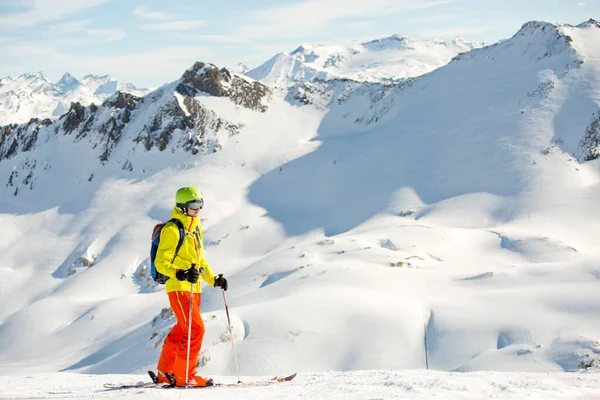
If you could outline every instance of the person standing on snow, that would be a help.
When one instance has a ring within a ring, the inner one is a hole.
[[[205,330],[200,313],[201,295],[201,282],[198,282],[200,277],[211,286],[227,290],[228,284],[223,274],[215,275],[204,257],[203,232],[199,219],[199,214],[204,202],[202,193],[195,187],[183,187],[176,192],[176,204],[170,218],[179,220],[184,228],[185,236],[179,251],[175,255],[180,236],[180,230],[176,223],[170,221],[162,228],[155,263],[157,271],[170,278],[166,281],[166,289],[172,309],[178,321],[165,338],[157,368],[159,383],[171,383],[165,374],[167,373],[174,377],[177,386],[214,386],[213,380],[196,375],[196,368]],[[191,321],[188,321],[190,314],[190,296],[193,296],[192,305]],[[189,324],[191,324],[191,334],[188,338]],[[188,339],[189,343],[189,361],[188,357]]]

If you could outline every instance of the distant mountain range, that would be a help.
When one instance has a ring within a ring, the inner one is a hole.
[[[424,74],[446,64],[459,53],[482,47],[483,43],[472,42],[460,37],[450,40],[416,40],[398,34],[366,42],[337,46],[303,44],[290,53],[279,53],[257,68],[251,70],[241,63],[227,69],[233,73],[244,74],[269,86],[287,88],[299,82],[311,82],[318,80],[348,79],[359,82],[389,83]],[[40,72],[0,79],[0,125],[28,122],[31,118],[54,119],[67,112],[73,102],[86,106],[92,104],[99,105],[117,91],[141,97],[150,92],[150,89],[138,89],[133,84],[119,82],[109,76],[86,75],[79,80],[67,73],[56,83],[51,82]]]
[[[132,171],[133,167],[130,159],[136,148],[143,153],[155,148],[161,151],[169,148],[174,152],[179,149],[192,154],[218,151],[229,137],[238,134],[243,124],[230,122],[225,112],[218,114],[202,102],[195,101],[196,96],[229,98],[228,106],[224,108],[241,107],[260,113],[267,112],[271,91],[268,87],[243,75],[233,74],[224,68],[220,69],[213,65],[197,62],[176,81],[164,85],[144,97],[140,97],[115,89],[116,83],[109,81],[95,89],[95,99],[101,95],[107,99],[102,103],[85,106],[79,102],[73,102],[63,115],[56,119],[31,118],[27,123],[0,126],[0,162],[22,154],[32,155],[31,150],[52,148],[49,143],[60,144],[62,137],[71,137],[76,144],[89,143],[89,148],[103,164],[113,160],[113,151],[122,144],[122,140],[129,142],[117,161],[123,170]],[[8,187],[14,187],[15,196],[20,192],[17,177],[31,175],[25,186],[34,189],[34,171],[40,172],[41,159],[29,159],[22,165],[28,172],[16,171],[10,173]],[[40,73],[29,82],[37,81],[43,86],[42,92],[49,89]],[[59,84],[69,86],[69,80],[65,79]],[[57,90],[58,84],[51,87]]]
[[[0,79],[0,125],[28,122],[32,118],[56,118],[68,111],[72,102],[78,102],[87,106],[92,103],[99,104],[118,91],[132,94],[136,96],[143,96],[151,91],[147,89],[137,89],[133,84],[119,82],[107,75],[103,76],[87,75],[79,80],[67,73],[55,84],[44,76],[42,72],[22,74],[16,77],[8,77]]]
[[[247,72],[247,75],[270,86],[288,87],[298,82],[312,81],[316,79],[325,80],[344,78],[362,82],[389,82],[422,75],[446,64],[457,54],[477,48],[483,47],[484,43],[477,43],[458,37],[453,40],[418,40],[399,35],[392,36],[363,43],[353,43],[343,46],[329,46],[304,44],[290,53],[279,53],[260,66]]]

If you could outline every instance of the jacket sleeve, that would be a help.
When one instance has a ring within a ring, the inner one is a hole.
[[[160,236],[160,240],[155,260],[155,264],[157,271],[164,275],[172,278],[176,278],[175,275],[178,269],[185,270],[191,268],[191,263],[183,259],[178,256],[173,259],[177,245],[179,241],[179,229],[172,223],[164,226],[161,231]]]
[[[214,281],[216,276],[215,275],[211,269],[205,258],[202,258],[202,259],[200,263],[201,270],[200,268],[202,278],[211,286],[214,287]]]
[[[209,284],[210,286],[214,287],[215,275],[209,265],[204,256],[203,231],[201,226],[199,224],[196,239],[198,242],[199,248],[201,251],[199,255],[201,258],[198,266],[200,274],[203,280]]]

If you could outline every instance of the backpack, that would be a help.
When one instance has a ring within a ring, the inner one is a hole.
[[[155,264],[155,260],[160,240],[160,233],[162,229],[167,223],[172,222],[178,227],[180,235],[179,239],[172,262],[176,259],[175,258],[183,243],[185,235],[185,231],[182,222],[174,218],[168,221],[160,223],[156,225],[153,230],[152,238],[152,242],[150,254],[151,271],[151,275],[154,280],[155,281],[160,284],[165,284],[169,277],[164,275],[157,271]]]

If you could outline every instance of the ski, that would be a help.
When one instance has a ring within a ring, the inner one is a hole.
[[[140,383],[130,384],[125,384],[105,383],[104,382],[103,387],[109,389],[123,389],[146,388],[158,388],[162,387],[162,385],[151,383],[153,382],[138,382]]]
[[[248,387],[257,387],[268,386],[273,384],[292,381],[296,377],[296,373],[291,375],[282,377],[275,377],[269,380],[249,382],[227,383],[217,383],[212,386],[208,386],[204,387],[196,386],[178,387],[170,385],[151,382],[140,382],[132,384],[122,384],[106,383],[102,386],[107,389],[143,389],[158,388],[171,389],[171,388],[178,389],[197,389],[226,388],[230,388],[239,387],[243,388]]]

